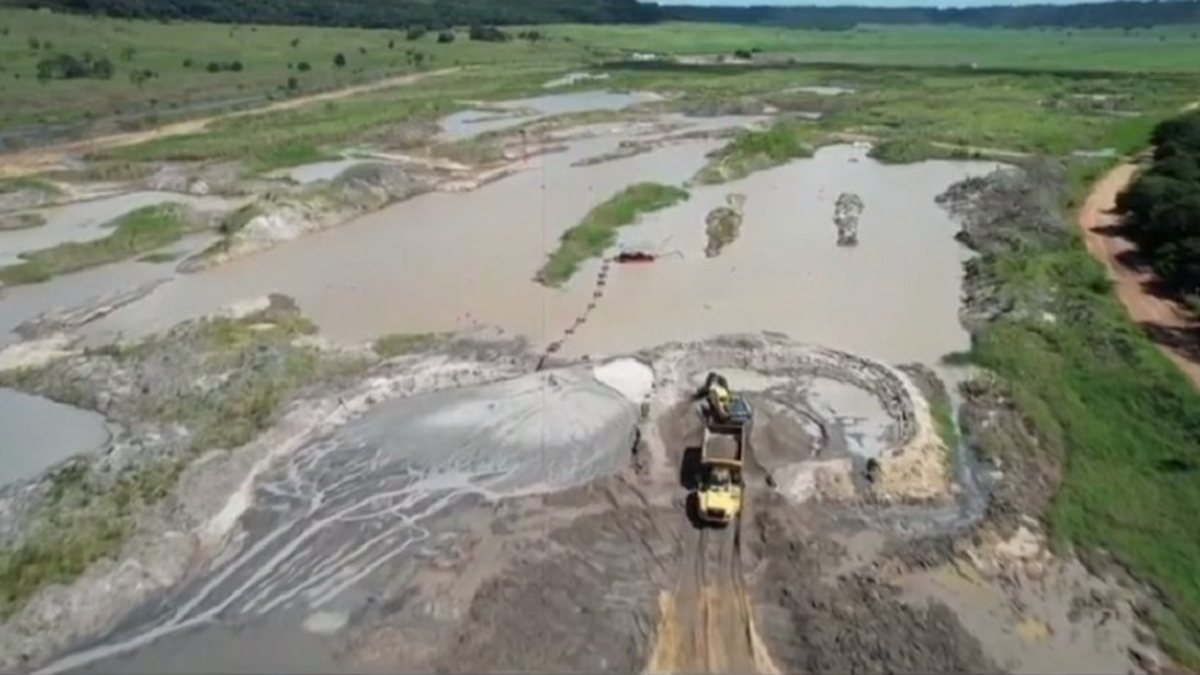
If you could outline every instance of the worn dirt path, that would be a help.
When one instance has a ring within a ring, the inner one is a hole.
[[[161,138],[201,132],[208,124],[218,120],[298,108],[314,103],[334,100],[400,86],[406,86],[433,77],[443,76],[462,69],[457,67],[427,72],[388,78],[364,84],[289,99],[250,109],[176,122],[145,130],[106,135],[24,150],[7,154],[0,154],[0,177],[12,177],[36,173],[57,167],[70,157],[87,154],[98,150],[131,145]]]
[[[742,576],[739,523],[723,530],[699,529],[693,532],[676,587],[660,599],[661,616],[656,644],[646,669],[647,673],[773,673],[777,672],[754,626],[752,611]]]
[[[742,563],[741,535],[749,500],[743,499],[743,508],[735,522],[724,528],[697,527],[691,530],[674,589],[663,592],[660,598],[660,618],[655,644],[645,670],[649,673],[779,673],[755,627],[754,614],[745,584]],[[748,468],[753,467],[752,450],[747,446],[744,459]]]
[[[1200,322],[1193,312],[1176,300],[1158,294],[1153,290],[1156,278],[1153,273],[1130,262],[1136,259],[1136,245],[1118,233],[1119,218],[1111,213],[1118,195],[1133,178],[1139,168],[1135,163],[1124,163],[1113,169],[1094,185],[1079,214],[1079,220],[1089,252],[1106,266],[1114,282],[1117,295],[1135,322],[1147,329],[1165,355],[1183,371],[1196,387],[1200,390],[1200,359],[1195,342],[1200,336]],[[1187,349],[1190,341],[1191,351]]]

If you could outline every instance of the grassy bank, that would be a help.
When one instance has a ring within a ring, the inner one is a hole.
[[[1200,528],[1194,516],[1200,505],[1200,396],[1129,318],[1114,297],[1103,267],[1090,257],[1076,236],[1055,240],[1031,238],[1026,245],[980,258],[979,274],[1015,302],[1012,312],[975,332],[971,360],[999,374],[1009,389],[1008,396],[1037,435],[1042,452],[1067,457],[1066,476],[1047,516],[1055,536],[1085,552],[1108,551],[1137,577],[1158,589],[1171,611],[1150,617],[1169,652],[1191,667],[1200,667],[1200,584],[1194,571],[1200,566]],[[1103,167],[1092,165],[1076,170],[1072,183],[1080,187]],[[1082,195],[1076,192],[1069,201],[1078,204]]]
[[[112,232],[105,237],[87,242],[70,242],[22,255],[23,262],[0,268],[0,283],[6,286],[44,282],[56,276],[135,257],[178,241],[188,229],[183,208],[177,205],[159,205],[137,209],[114,222]]]
[[[761,131],[745,131],[712,156],[709,163],[697,174],[695,181],[704,184],[716,184],[738,179],[757,171],[781,165],[794,159],[811,156],[814,150],[807,139],[813,135],[812,125],[790,120],[775,123],[771,128]]]
[[[616,228],[636,223],[641,214],[667,208],[687,199],[690,193],[678,187],[652,183],[641,183],[626,188],[590,211],[580,223],[563,234],[558,248],[551,255],[538,274],[539,281],[549,286],[561,286],[576,272],[580,263],[589,258],[599,256],[616,241]]]

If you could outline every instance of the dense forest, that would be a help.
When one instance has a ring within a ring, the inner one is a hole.
[[[433,29],[454,25],[489,24],[530,24],[560,22],[601,23],[643,23],[671,20],[759,24],[842,30],[864,23],[893,24],[959,24],[986,27],[1023,27],[1048,26],[1132,28],[1162,24],[1200,23],[1200,3],[1195,0],[1116,1],[1068,5],[997,6],[973,8],[806,6],[721,7],[663,6],[631,0],[0,0],[0,6],[44,7],[60,11],[101,14],[122,17],[223,22],[378,27],[426,26]]]
[[[458,25],[487,24],[535,24],[557,22],[598,23],[648,23],[662,18],[658,5],[640,3],[636,0],[0,0],[0,6],[48,8],[58,11],[99,14],[117,17],[245,23],[351,26],[377,28],[421,25],[435,29]]]
[[[1194,112],[1161,123],[1154,132],[1153,141],[1156,147],[1152,164],[1118,200],[1117,207],[1125,216],[1126,229],[1130,238],[1137,242],[1147,259],[1172,290],[1194,297],[1200,294],[1200,112]]]
[[[664,8],[671,19],[681,20],[806,27],[836,30],[851,28],[858,24],[955,24],[982,27],[1089,27],[1132,28],[1185,23],[1200,23],[1200,3],[1193,0],[1166,0],[1158,1],[1122,0],[1121,1],[1063,5],[994,6],[969,8],[903,7],[861,7],[855,6],[815,7],[809,6],[699,7],[683,6]]]

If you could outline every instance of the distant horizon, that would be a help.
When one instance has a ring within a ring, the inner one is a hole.
[[[948,2],[936,0],[656,0],[658,5],[671,6],[685,5],[696,6],[730,7],[768,6],[787,7],[839,6],[856,7],[917,7],[940,8],[966,8],[1000,6],[1055,5],[1086,4],[1100,2],[1114,2],[1119,0],[952,0]]]

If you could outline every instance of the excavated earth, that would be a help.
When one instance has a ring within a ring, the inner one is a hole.
[[[903,508],[936,511],[956,502],[941,440],[919,387],[902,371],[871,360],[770,335],[748,335],[669,345],[601,364],[575,363],[523,375],[533,358],[481,347],[409,357],[402,372],[373,378],[356,396],[338,395],[350,408],[279,445],[241,486],[205,475],[227,473],[227,460],[188,474],[175,508],[191,512],[192,531],[171,529],[190,556],[156,591],[84,631],[55,659],[40,661],[46,672],[287,671],[603,671],[988,670],[994,667],[945,606],[934,600],[916,607],[884,579],[885,543],[905,541],[904,533],[844,518],[844,513]],[[688,517],[688,493],[701,430],[692,399],[704,375],[715,369],[742,379],[758,414],[748,450],[747,507],[741,522],[724,529],[703,528]],[[857,390],[878,404],[876,469],[856,450],[847,421],[829,415],[808,396],[829,380]],[[869,565],[846,563],[864,531],[879,540],[867,548]],[[485,366],[499,352],[507,365]]]

